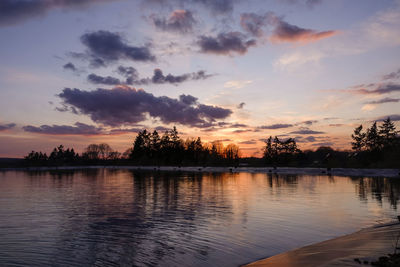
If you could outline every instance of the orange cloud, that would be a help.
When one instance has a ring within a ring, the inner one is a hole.
[[[313,30],[297,28],[299,29],[296,31],[279,30],[279,27],[274,33],[274,34],[270,36],[270,41],[275,43],[286,42],[299,42],[306,43],[313,42],[336,35],[339,31],[332,31],[334,30],[318,32]]]

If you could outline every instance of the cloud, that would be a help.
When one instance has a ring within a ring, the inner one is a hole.
[[[305,1],[307,5],[312,6],[319,4],[323,3],[322,2],[322,0],[307,0]]]
[[[269,24],[274,26],[275,28],[269,39],[273,42],[303,42],[305,43],[310,42],[317,41],[321,39],[331,37],[339,32],[331,30],[327,31],[314,31],[316,30],[302,28],[295,25],[290,24],[282,19],[283,18],[278,17],[272,13],[268,13]]]
[[[8,124],[0,124],[0,131],[4,131],[15,127],[17,125],[14,123],[10,123]]]
[[[113,129],[109,131],[109,134],[114,135],[112,134],[116,134],[133,133],[137,133],[143,130],[142,128],[122,128],[124,129],[120,128],[122,129]]]
[[[306,140],[308,142],[315,142],[316,140],[317,139],[313,136],[309,136],[305,138],[302,140]]]
[[[237,108],[239,109],[243,109],[246,104],[245,102],[240,102],[242,103],[238,104]]]
[[[239,142],[239,144],[246,145],[252,145],[257,144],[257,141],[255,140],[248,140],[250,141],[245,141]]]
[[[224,83],[224,88],[231,88],[240,89],[254,82],[250,80],[232,80]]]
[[[254,130],[248,129],[241,129],[233,131],[233,133],[239,134],[242,133],[251,132]]]
[[[383,76],[382,79],[385,80],[396,79],[400,79],[400,69],[396,70],[398,71],[392,72],[389,74]]]
[[[273,124],[271,125],[266,125],[258,127],[261,129],[280,129],[293,127],[293,125],[291,124]]]
[[[131,77],[136,78],[138,77],[138,73],[136,69],[132,67],[119,66],[117,70],[119,74],[123,75],[125,77]]]
[[[232,12],[234,7],[234,4],[235,0],[192,0],[192,2],[202,4],[206,7],[213,11],[215,13],[225,13]]]
[[[183,33],[187,33],[192,31],[193,27],[196,22],[191,12],[187,10],[176,10],[171,13],[171,14],[168,19],[164,18],[161,18],[154,15],[151,16],[153,23],[157,29],[164,31],[176,32]]]
[[[234,140],[230,139],[221,139],[217,140],[212,141],[214,142],[231,142]]]
[[[116,126],[134,124],[146,120],[148,117],[160,119],[163,123],[178,123],[195,127],[203,127],[212,123],[219,119],[224,119],[230,116],[232,112],[231,110],[215,106],[198,103],[197,98],[189,95],[181,95],[178,99],[170,98],[166,96],[157,97],[150,93],[126,86],[120,86],[111,90],[103,89],[99,89],[92,91],[85,91],[78,89],[65,88],[58,96],[63,100],[63,104],[76,109],[82,114],[90,116],[93,121],[101,123],[105,125]]]
[[[375,94],[379,95],[391,93],[400,91],[400,84],[399,84],[387,83],[389,84],[384,84],[378,85],[375,89],[369,90],[365,88],[362,88],[354,90],[344,90],[344,91],[353,93],[358,94]]]
[[[95,74],[91,73],[93,74],[88,75],[87,80],[92,83],[95,84],[113,85],[117,85],[121,84],[121,81],[117,78],[116,78],[109,76],[105,77],[99,76]]]
[[[184,82],[188,80],[201,80],[206,79],[212,76],[213,75],[208,75],[202,70],[192,73],[188,73],[176,76],[171,74],[164,76],[163,72],[159,69],[155,69],[154,72],[153,76],[150,80],[149,78],[142,80],[138,81],[138,84],[143,83],[148,83],[161,84],[168,83],[175,84]]]
[[[23,0],[0,0],[0,26],[7,26],[17,24],[32,18],[46,15],[46,13],[52,9],[59,8],[79,8],[85,5],[104,2],[109,2],[114,0],[98,0],[96,1],[90,0],[28,0],[30,1]]]
[[[163,132],[168,131],[172,129],[162,126],[159,126],[155,127],[155,130],[160,131],[165,131]]]
[[[249,48],[256,45],[256,40],[252,39],[247,40],[246,36],[239,32],[229,32],[225,33],[220,33],[217,37],[205,36],[200,36],[197,42],[200,48],[200,52],[221,55],[231,55],[232,53],[243,54],[247,53]]]
[[[353,55],[358,55],[366,53],[369,51],[376,51],[380,49],[390,49],[399,46],[400,42],[400,5],[394,4],[382,10],[377,11],[371,16],[362,21],[351,26],[344,32],[329,42],[323,43],[317,46],[298,47],[294,50],[283,55],[277,61],[277,65],[287,67],[304,68],[304,64],[314,63],[318,64],[323,58],[346,57]]]
[[[32,126],[30,125],[22,127],[24,131],[28,132],[41,134],[58,135],[96,135],[103,134],[103,128],[96,127],[92,125],[88,125],[83,123],[77,122],[76,121],[75,126],[61,125],[42,125],[39,127]]]
[[[363,111],[371,111],[376,109],[376,105],[368,104],[364,105],[363,106],[361,109]]]
[[[366,102],[366,104],[373,104],[373,105],[389,103],[396,103],[400,102],[400,98],[384,98],[382,99],[376,100],[374,101]]]
[[[312,136],[309,136],[305,137],[296,137],[295,140],[296,142],[301,143],[309,143],[314,142],[318,139],[316,137]]]
[[[337,34],[337,31],[317,31],[309,29],[302,28],[295,25],[290,24],[282,19],[284,17],[278,17],[275,13],[271,12],[267,12],[263,15],[252,13],[242,13],[240,20],[241,27],[247,32],[254,36],[258,37],[262,37],[265,33],[265,28],[269,27],[273,28],[272,33],[269,38],[273,42],[310,42],[333,36],[333,35]]]
[[[117,70],[122,76],[126,77],[126,81],[122,81],[116,77],[106,76],[106,77],[93,74],[88,75],[88,81],[94,84],[115,85],[136,85],[159,84],[177,84],[182,83],[186,81],[193,80],[203,80],[213,76],[213,75],[208,74],[207,75],[205,71],[201,70],[197,72],[183,74],[181,75],[175,75],[169,74],[165,76],[161,69],[155,69],[152,77],[144,78],[138,78],[138,72],[132,67],[127,67],[119,66]]]
[[[385,120],[389,117],[391,120],[392,121],[400,121],[400,114],[391,114],[393,115],[388,115],[379,117],[374,120],[377,121],[381,121]]]
[[[302,124],[311,125],[315,123],[318,123],[318,120],[306,120],[308,121],[304,121],[299,124]]]
[[[118,33],[100,30],[100,31],[87,33],[81,36],[81,41],[87,48],[86,53],[72,53],[72,56],[90,60],[92,66],[104,66],[110,63],[120,60],[129,60],[146,62],[147,61],[155,61],[155,56],[151,52],[147,46],[135,47],[126,43]]]
[[[91,125],[84,124],[76,121],[75,126],[63,125],[42,125],[38,127],[29,125],[22,127],[24,131],[32,133],[52,135],[83,135],[87,136],[92,135],[116,135],[130,133],[137,133],[143,129],[141,128],[121,128],[111,129],[106,131],[104,128]]]
[[[126,84],[130,85],[134,83],[134,81],[138,80],[139,75],[138,71],[134,68],[133,67],[129,67],[119,66],[117,70],[118,73],[126,78]]]
[[[274,65],[279,68],[286,69],[290,68],[294,68],[302,66],[306,64],[317,63],[323,58],[325,57],[324,53],[322,53],[318,51],[304,51],[300,52],[296,52],[285,54],[278,59],[276,61]]]
[[[74,64],[70,62],[68,63],[64,65],[63,64],[63,69],[67,70],[71,70],[72,72],[76,72],[78,71]]]
[[[231,124],[230,127],[231,128],[243,128],[250,127],[248,125],[239,123],[233,123],[235,124]]]
[[[210,11],[214,14],[224,14],[232,12],[234,8],[234,3],[239,0],[144,0],[143,3],[147,5],[150,4],[155,4],[163,6],[165,6],[169,4],[174,6],[179,5],[179,6],[183,6],[186,4],[197,4],[204,7],[205,8]]]
[[[263,28],[267,25],[268,21],[268,17],[267,15],[268,13],[264,15],[260,15],[253,13],[242,13],[240,17],[240,24],[243,29],[244,30],[249,33],[253,35],[253,36],[260,37],[264,35],[264,31]]]
[[[318,142],[320,143],[315,143],[311,145],[313,146],[324,147],[328,146],[332,146],[335,144],[332,142]]]
[[[320,134],[324,134],[325,132],[320,131],[316,131],[306,128],[300,128],[302,129],[295,131],[289,133],[292,134],[298,134],[305,135]]]
[[[306,5],[310,7],[314,7],[314,6],[322,3],[322,0],[278,0],[281,2],[285,2],[291,4],[305,3]]]

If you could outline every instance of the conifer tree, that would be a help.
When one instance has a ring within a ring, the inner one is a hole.
[[[381,138],[380,137],[379,132],[378,134],[377,122],[374,122],[372,126],[368,129],[366,135],[366,139],[365,143],[368,150],[371,151],[375,151],[380,149]]]
[[[363,128],[363,127],[361,124],[360,126],[354,129],[354,133],[351,136],[354,141],[354,142],[350,143],[352,144],[352,149],[358,152],[362,151],[363,150],[365,146],[365,142],[366,134],[362,132]]]
[[[384,148],[389,148],[394,145],[396,139],[397,133],[396,128],[394,124],[390,119],[390,117],[387,118],[387,119],[383,121],[383,123],[379,128],[379,134],[381,138],[381,146]]]

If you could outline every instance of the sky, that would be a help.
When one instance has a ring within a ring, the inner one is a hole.
[[[350,149],[351,135],[354,128],[361,124],[368,127],[374,122],[389,117],[400,127],[400,0],[390,0],[146,0],[1,0],[0,6],[0,157],[22,157],[32,150],[48,152],[61,143],[80,152],[90,143],[105,143],[122,153],[131,146],[138,131],[142,129],[164,131],[176,126],[182,138],[200,136],[204,142],[219,140],[225,144],[234,143],[240,146],[243,156],[261,156],[264,140],[271,136],[295,139],[301,149],[315,149],[321,146],[330,146],[336,149]]]

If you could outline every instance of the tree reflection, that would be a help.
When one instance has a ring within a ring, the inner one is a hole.
[[[340,218],[337,222],[344,225],[350,221],[375,218],[365,211],[365,205],[356,205],[361,201],[373,200],[380,204],[390,203],[391,208],[385,207],[386,211],[396,209],[400,190],[400,180],[385,178],[367,178],[327,176],[293,175],[270,173],[201,173],[146,171],[131,171],[115,169],[100,168],[79,170],[32,172],[25,172],[28,184],[21,179],[8,179],[19,190],[14,190],[19,198],[22,192],[34,203],[28,207],[34,207],[40,218],[49,216],[49,221],[36,219],[44,224],[30,226],[33,232],[43,233],[44,229],[50,228],[52,241],[49,247],[39,244],[42,254],[51,259],[51,265],[98,265],[102,266],[125,265],[165,265],[172,266],[191,265],[202,266],[207,264],[224,265],[240,261],[249,254],[243,247],[257,250],[263,242],[286,242],[281,236],[292,235],[294,241],[320,234],[314,225],[326,230],[336,226],[329,224],[332,218]],[[228,250],[236,248],[241,251],[230,255]],[[357,214],[349,220],[348,214]],[[233,259],[225,259],[228,254]]]
[[[400,197],[400,181],[395,178],[370,178],[350,177],[356,187],[356,191],[361,201],[367,201],[369,196],[373,199],[377,201],[382,206],[383,199],[387,199],[391,206],[395,209],[397,209],[397,204]]]

